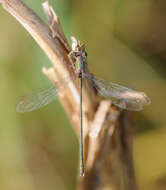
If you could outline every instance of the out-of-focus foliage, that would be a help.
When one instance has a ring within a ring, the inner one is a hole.
[[[141,112],[134,113],[135,127],[134,159],[138,181],[141,190],[162,190],[166,189],[166,166],[165,161],[166,155],[165,151],[166,139],[166,118],[165,114],[166,100],[166,83],[165,79],[166,75],[166,58],[165,54],[166,50],[166,2],[162,0],[157,1],[153,0],[146,1],[136,0],[104,0],[100,1],[92,0],[50,0],[49,2],[52,4],[59,16],[67,38],[73,35],[85,43],[88,51],[88,59],[91,72],[105,79],[146,92],[150,97],[152,101],[151,106],[147,107]],[[77,139],[61,106],[57,101],[40,110],[34,112],[19,115],[15,110],[15,106],[19,97],[36,89],[48,86],[49,82],[41,71],[42,66],[50,66],[49,60],[31,37],[18,22],[0,7],[0,21],[1,25],[0,34],[0,147],[0,189],[6,190],[31,189],[49,190],[56,189],[65,190],[74,189],[76,181],[77,162],[78,144]],[[43,1],[23,0],[45,20],[41,5]]]

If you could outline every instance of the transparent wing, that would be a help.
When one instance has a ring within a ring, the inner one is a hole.
[[[76,76],[71,76],[73,77],[68,77],[59,82],[58,83],[58,87],[60,87],[60,89],[59,90],[55,88],[56,84],[52,84],[49,88],[38,91],[33,94],[31,94],[28,96],[22,97],[16,107],[16,111],[19,112],[30,112],[34,110],[36,110],[50,103],[54,100],[55,100],[58,94],[58,91],[61,90],[70,82],[76,79]]]
[[[114,104],[119,107],[123,109],[134,111],[139,111],[143,109],[143,106],[148,105],[151,103],[150,98],[143,92],[136,91],[126,87],[110,82],[108,82],[102,79],[96,77],[90,74],[84,74],[84,77],[92,82],[92,85],[95,87],[99,94],[100,95],[111,99],[113,103]]]
[[[56,90],[55,86],[52,86],[47,89],[41,90],[37,92],[35,92],[35,93],[28,96],[22,97],[18,104],[17,103],[16,111],[19,112],[29,112],[40,108],[50,103],[57,97],[58,93],[57,88]]]

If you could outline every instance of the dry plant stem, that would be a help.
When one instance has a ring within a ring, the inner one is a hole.
[[[132,189],[136,190],[138,189],[136,181],[135,173],[134,169],[133,156],[133,131],[131,113],[127,112],[122,112],[119,119],[119,125],[121,126],[119,130],[120,148],[120,154],[119,156],[122,169],[123,180],[124,186],[125,189],[132,190]]]
[[[58,38],[65,47],[69,52],[71,51],[66,39],[66,38],[61,27],[59,18],[57,16],[53,9],[49,4],[47,0],[46,2],[45,2],[42,4],[43,8],[44,11],[50,26],[50,30],[51,28],[53,38],[58,37]]]
[[[108,100],[104,101],[101,101],[97,111],[95,115],[95,117],[91,125],[91,127],[89,135],[89,144],[88,155],[86,165],[86,169],[89,170],[93,167],[93,165],[95,158],[97,151],[98,153],[99,139],[99,134],[102,128],[100,127],[102,127],[109,110],[111,104],[112,103]]]
[[[102,127],[100,131],[98,136],[94,137],[90,137],[89,144],[89,151],[86,170],[86,175],[84,181],[79,184],[79,189],[82,190],[86,190],[95,189],[95,190],[108,188],[114,190],[119,190],[120,182],[120,174],[119,176],[120,171],[119,168],[113,169],[114,165],[114,162],[111,158],[115,156],[115,154],[112,150],[113,139],[113,135],[116,128],[117,123],[119,116],[119,112],[115,110],[110,109],[110,106],[109,109],[104,109],[107,115],[104,120],[102,124]],[[106,174],[108,166],[105,164],[107,164],[106,160],[109,160],[109,172]],[[109,117],[110,112],[113,117],[109,119]],[[109,101],[105,102],[104,103],[104,104],[108,105]],[[109,182],[105,181],[107,178]],[[94,152],[89,152],[92,151]]]
[[[123,169],[123,178],[125,190],[137,190],[132,157],[132,135],[131,131],[132,127],[129,123],[130,119],[126,114],[122,115],[116,110],[111,107],[107,101],[103,114],[98,114],[96,118],[102,116],[101,119],[97,137],[93,139],[89,138],[89,133],[92,121],[98,106],[100,104],[93,88],[89,84],[85,82],[84,85],[83,97],[84,141],[85,162],[86,166],[85,171],[85,177],[78,180],[78,189],[87,190],[107,189],[116,190],[120,190],[121,172],[121,165]],[[62,82],[65,77],[71,77],[75,74],[70,65],[70,61],[68,55],[70,52],[70,48],[62,31],[59,20],[52,8],[47,2],[43,4],[43,7],[50,26],[49,27],[28,7],[20,0],[0,0],[0,2],[5,10],[15,17],[25,28],[32,36],[47,55],[54,67],[48,69],[44,68],[43,71],[45,75],[55,83],[59,81]],[[76,132],[79,136],[80,125],[79,116],[79,100],[78,83],[71,80],[70,84],[60,93],[59,98],[71,121]],[[99,113],[101,107],[99,106]]]

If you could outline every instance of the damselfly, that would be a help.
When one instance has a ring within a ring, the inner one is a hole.
[[[91,83],[92,85],[97,91],[99,95],[108,98],[110,98],[113,104],[120,108],[132,111],[138,111],[142,110],[145,105],[149,105],[151,101],[150,100],[148,96],[143,92],[136,91],[132,89],[123,86],[110,82],[108,82],[104,80],[86,72],[87,58],[87,53],[86,53],[84,45],[81,45],[80,42],[73,37],[72,40],[72,50],[73,50],[69,55],[70,60],[75,60],[73,65],[75,70],[76,76],[75,78],[79,78],[80,82],[80,175],[84,177],[84,166],[83,143],[83,134],[82,101],[82,95],[83,79],[85,79]],[[52,102],[57,97],[58,93],[59,90],[54,87],[57,85],[54,85],[49,88],[38,92],[30,96],[26,96],[21,99],[16,108],[17,112],[29,112],[40,108]],[[69,81],[65,81],[63,85],[67,85]],[[70,79],[69,82],[71,81]]]

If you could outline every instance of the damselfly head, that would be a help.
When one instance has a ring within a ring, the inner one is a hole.
[[[72,36],[71,38],[72,44],[72,48],[74,56],[77,57],[81,56],[86,58],[87,57],[87,53],[85,49],[85,44],[80,44],[80,41],[76,39],[76,38]]]

